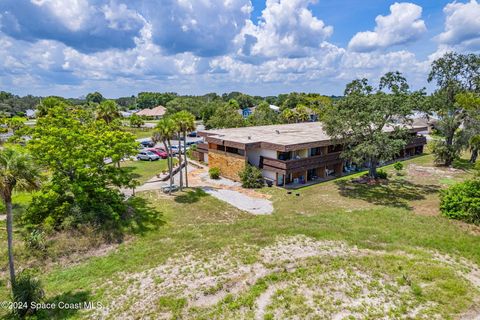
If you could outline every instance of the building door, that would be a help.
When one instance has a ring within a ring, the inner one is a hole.
[[[285,179],[283,174],[278,174],[277,183],[278,186],[283,186],[284,184],[284,179]]]

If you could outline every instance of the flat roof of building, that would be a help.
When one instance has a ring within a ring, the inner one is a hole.
[[[221,141],[225,141],[232,142],[236,144],[245,145],[262,143],[266,143],[281,146],[285,146],[325,142],[333,140],[324,130],[321,122],[306,122],[304,123],[284,124],[263,126],[235,128],[208,130],[199,132],[200,135],[206,137],[208,141],[214,142]],[[428,129],[424,126],[410,126],[413,132],[419,132]],[[385,131],[392,131],[394,128],[389,128]]]

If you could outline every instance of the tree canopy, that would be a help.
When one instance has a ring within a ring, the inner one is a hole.
[[[110,126],[105,121],[98,121],[87,111],[61,103],[50,108],[47,114],[39,119],[37,125],[30,131],[31,139],[27,145],[35,160],[47,169],[51,176],[50,180],[33,196],[32,203],[24,216],[25,224],[42,225],[52,228],[68,228],[80,223],[86,223],[107,228],[120,225],[122,216],[127,210],[122,194],[118,191],[118,187],[130,186],[134,183],[132,175],[125,169],[109,164],[109,160],[114,163],[119,161],[123,158],[135,154],[137,145],[133,135]]]
[[[344,145],[343,157],[368,166],[370,170],[369,175],[373,178],[377,177],[376,169],[379,162],[390,160],[403,149],[409,140],[408,118],[419,105],[423,96],[423,92],[411,92],[405,78],[398,72],[385,74],[381,79],[379,87],[375,89],[366,79],[356,80],[347,85],[345,91],[345,98],[329,108],[325,115],[325,129],[327,133],[336,139],[339,143]]]

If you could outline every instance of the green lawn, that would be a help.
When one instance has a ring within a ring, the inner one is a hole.
[[[248,319],[301,318],[314,315],[318,318],[346,317],[365,318],[456,318],[469,310],[479,310],[480,287],[468,279],[480,280],[480,274],[472,273],[480,262],[480,233],[478,228],[444,218],[438,214],[438,190],[472,175],[467,168],[458,171],[432,167],[431,155],[406,161],[404,173],[398,177],[390,166],[385,169],[391,174],[389,184],[371,186],[354,184],[349,177],[301,189],[290,194],[280,188],[267,188],[260,190],[273,200],[275,212],[267,216],[251,216],[209,196],[200,190],[191,190],[169,197],[157,191],[141,194],[158,212],[163,222],[155,229],[119,246],[113,251],[103,256],[93,257],[79,264],[49,267],[41,276],[49,301],[98,301],[110,308],[107,319],[129,317],[219,319],[243,318]],[[41,313],[39,318],[52,319],[99,317],[100,311],[63,311]],[[157,163],[135,162],[138,172],[152,172],[146,167]],[[4,276],[0,285],[0,301],[7,296]]]
[[[124,131],[125,130],[134,134],[137,139],[150,138],[151,138],[154,131],[154,128],[140,128],[124,127]]]
[[[128,167],[133,168],[133,172],[138,175],[137,180],[142,184],[149,180],[158,174],[165,170],[169,170],[168,169],[167,159],[161,159],[157,161],[132,161],[122,162],[121,165],[123,167]]]

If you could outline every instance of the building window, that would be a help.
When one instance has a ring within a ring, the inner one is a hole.
[[[291,158],[291,152],[278,152],[278,156],[277,159],[280,160],[287,161],[285,160],[290,160]]]
[[[319,156],[323,155],[322,151],[322,147],[318,147],[314,148],[311,148],[310,151],[310,156]]]

